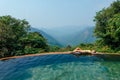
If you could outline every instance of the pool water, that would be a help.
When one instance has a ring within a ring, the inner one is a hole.
[[[106,55],[101,55],[83,56],[77,56],[70,54],[58,54],[54,55],[47,55],[32,57],[27,57],[15,59],[6,60],[4,61],[0,61],[0,80],[120,80],[120,56]]]

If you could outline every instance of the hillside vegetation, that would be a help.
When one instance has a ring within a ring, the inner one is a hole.
[[[116,53],[120,53],[120,0],[116,0],[118,1],[114,1],[109,7],[103,9],[96,13],[96,15],[94,19],[94,20],[96,24],[94,31],[94,36],[96,37],[96,41],[93,43],[92,44],[88,43],[81,43],[77,46],[72,47],[70,50],[72,50],[76,48],[76,47],[80,47],[82,49],[88,49],[93,50],[93,49],[99,52]],[[84,32],[81,32],[83,36],[81,38],[81,35],[77,34],[80,36],[77,39],[79,38],[80,41],[80,39],[84,41],[85,41],[84,38],[85,37],[84,34],[85,30]],[[90,34],[89,34],[86,39],[89,40],[90,38]],[[66,48],[67,51],[67,46]],[[64,50],[65,50],[65,49],[61,49]]]
[[[95,33],[94,31],[96,38],[97,36],[98,41],[97,39],[97,43],[101,46],[106,46],[115,51],[119,51],[120,49],[120,0],[118,0],[114,2],[107,8],[105,8],[98,12],[97,13],[94,20],[96,22]]]
[[[9,16],[1,16],[0,19],[0,57],[5,57],[10,56],[21,55],[25,54],[36,53],[40,52],[47,51],[49,50],[47,41],[42,35],[37,32],[29,32],[30,27],[29,23],[25,20],[22,20],[14,18],[8,15]]]
[[[15,56],[17,55],[32,54],[45,52],[62,51],[67,51],[72,50],[77,47],[79,47],[83,49],[93,49],[97,51],[104,52],[115,52],[120,53],[120,0],[116,0],[118,1],[114,1],[108,8],[105,8],[96,13],[96,15],[94,21],[96,22],[96,26],[94,30],[91,29],[89,28],[87,32],[87,30],[79,33],[75,36],[77,36],[77,39],[73,38],[75,40],[71,40],[74,42],[75,41],[79,41],[79,43],[78,42],[75,43],[79,44],[77,46],[72,46],[68,44],[67,46],[63,48],[59,47],[59,45],[61,45],[57,40],[43,32],[35,29],[31,29],[34,31],[30,31],[30,23],[25,20],[23,20],[17,19],[9,15],[0,17],[0,58],[2,57]],[[88,40],[87,42],[91,41],[89,40],[94,41],[95,39],[93,38],[89,38],[93,36],[91,36],[91,32],[95,31],[94,32],[95,37],[96,36],[96,42],[89,44],[91,43],[84,44],[86,43],[80,43],[81,42],[78,40],[83,40],[81,41],[86,42],[85,40]],[[90,34],[89,32],[90,30]],[[85,33],[85,37],[84,35]],[[48,39],[50,40],[47,40]]]
[[[30,27],[30,31],[33,32],[38,32],[38,33],[43,35],[45,39],[46,37],[47,40],[49,45],[52,46],[57,46],[62,47],[63,45],[53,37],[49,34],[45,32],[42,30],[36,28]]]

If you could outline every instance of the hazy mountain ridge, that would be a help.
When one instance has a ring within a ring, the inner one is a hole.
[[[61,46],[59,47],[63,46],[54,38],[53,37],[42,30],[35,28],[31,27],[30,30],[31,28],[31,32],[38,32],[44,36],[47,40],[49,44],[49,45],[56,46]]]
[[[75,38],[74,36],[74,40],[76,43],[74,44],[87,43],[91,43],[95,41],[96,39],[93,35],[94,27],[90,27],[83,29],[83,30],[76,34]]]
[[[42,30],[53,36],[54,38],[65,46],[70,45],[74,46],[79,44],[82,43],[91,43],[95,41],[96,39],[93,35],[94,27],[84,27],[74,26],[76,27],[72,26],[74,27],[70,26],[71,27],[62,27],[50,29],[49,30],[47,29]]]

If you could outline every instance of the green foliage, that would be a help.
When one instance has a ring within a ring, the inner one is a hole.
[[[95,20],[94,20],[96,23],[95,33],[94,31],[96,37],[97,37],[99,41],[98,42],[102,43],[100,44],[106,46],[110,46],[110,48],[116,50],[116,49],[120,49],[120,35],[119,37],[120,31],[120,0],[118,0],[114,2],[107,8],[105,8],[98,12],[97,13],[95,17]]]
[[[120,47],[119,44],[120,46],[120,12],[119,14],[115,14],[112,18],[108,20],[108,26],[106,32],[106,36],[109,36],[111,40],[108,41],[107,39],[108,42],[107,42],[112,48],[116,48]],[[115,44],[115,45],[114,46],[114,44]]]
[[[76,47],[80,47],[81,49],[86,50],[86,49],[89,50],[96,50],[95,45],[93,44],[88,43],[90,44],[85,43],[87,44],[82,43]]]
[[[50,52],[55,52],[60,50],[60,47],[56,46],[50,46]]]
[[[98,52],[109,53],[114,53],[118,51],[112,50],[109,46],[105,46],[97,43],[100,41],[96,41],[98,42],[90,44],[85,44],[83,43],[75,47],[74,49],[77,47],[79,47],[83,50],[94,50]]]
[[[38,53],[40,49],[38,48],[25,48],[24,50],[24,54],[33,54]]]
[[[53,37],[42,30],[41,30],[31,27],[30,30],[31,28],[31,32],[37,32],[43,35],[45,39],[46,37],[47,40],[49,45],[52,46],[56,45],[57,46],[62,47],[62,45],[54,38]]]
[[[56,46],[50,46],[50,52],[57,52],[55,51],[59,52],[72,51],[74,49],[69,45],[65,47],[60,48],[62,47]]]
[[[27,46],[35,48],[46,48],[47,45],[48,47],[46,39],[40,34],[36,32],[30,32],[28,35],[22,38],[21,39],[22,45],[23,43],[26,47]]]
[[[27,32],[30,26],[28,22],[26,20],[22,20],[16,19],[10,16],[1,16],[0,19],[0,52],[3,54],[1,55],[2,57],[7,56],[14,55],[16,52],[16,50],[19,50],[19,39],[27,34]]]
[[[37,53],[49,51],[49,47],[45,38],[40,34],[36,32],[30,32],[28,35],[20,39],[22,40],[20,40],[22,45],[23,44],[25,45],[22,47],[26,48],[24,50],[25,55],[27,53]]]
[[[49,49],[49,47],[48,47],[46,39],[40,34],[36,32],[28,32],[30,26],[28,22],[26,20],[22,20],[14,18],[10,16],[1,16],[0,19],[0,57],[12,56],[17,55],[21,55],[26,54],[42,52],[50,50]]]

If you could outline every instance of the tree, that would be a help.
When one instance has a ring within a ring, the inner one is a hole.
[[[23,47],[29,49],[33,48],[37,50],[39,48],[45,51],[48,51],[49,49],[49,45],[48,47],[47,41],[42,35],[37,32],[30,32],[28,35],[22,38],[21,38],[20,42],[21,40],[21,44],[23,44]],[[36,52],[37,54],[37,51]],[[26,52],[25,51],[25,53],[26,53]],[[30,53],[31,53],[31,52],[30,51]],[[32,53],[33,53],[33,52],[32,51]]]
[[[17,49],[18,51],[20,47],[19,46],[19,39],[24,36],[27,35],[27,32],[30,26],[28,22],[25,20],[16,19],[12,17],[10,15],[6,16],[1,16],[0,19],[0,54],[2,57],[7,56],[14,55]]]
[[[14,18],[8,15],[9,16],[1,16],[0,19],[0,57],[12,56],[17,55],[21,55],[31,53],[36,53],[44,51],[49,51],[49,47],[46,39],[39,33],[35,32],[31,32],[28,30],[30,30],[29,26],[30,27],[29,23],[25,20],[22,20]]]
[[[106,32],[106,36],[110,36],[110,40],[109,41],[108,39],[106,43],[110,45],[112,48],[116,48],[120,47],[120,13],[116,14],[112,17],[112,18],[108,20],[108,26]]]
[[[114,49],[116,46],[116,48],[120,47],[120,45],[119,47],[120,42],[118,34],[120,34],[120,28],[119,30],[120,26],[120,0],[116,0],[118,1],[115,1],[107,8],[102,9],[101,11],[97,12],[94,20],[96,22],[96,26],[95,31],[94,30],[95,35],[103,45],[107,45]]]

